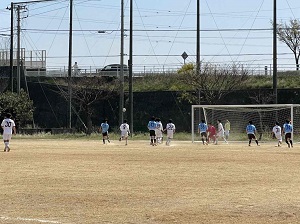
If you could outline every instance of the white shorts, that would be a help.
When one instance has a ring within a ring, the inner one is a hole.
[[[121,137],[123,138],[126,137],[124,138],[128,137],[128,132],[126,131],[122,131],[121,133]]]
[[[155,130],[156,137],[158,138],[162,138],[163,137],[162,132],[161,130]]]
[[[11,140],[12,134],[3,134],[3,140]]]
[[[167,131],[167,138],[173,139],[173,136],[174,132],[172,131]]]
[[[230,131],[229,130],[225,130],[225,136],[229,136]]]
[[[282,141],[282,137],[281,134],[275,134],[275,136],[278,141]]]
[[[219,137],[224,137],[224,133],[225,132],[221,131],[217,133],[216,136]]]

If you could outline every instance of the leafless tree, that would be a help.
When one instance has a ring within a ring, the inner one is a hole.
[[[91,135],[92,131],[92,115],[94,112],[93,105],[100,100],[108,99],[114,95],[117,87],[116,83],[113,81],[108,81],[102,77],[83,77],[79,78],[72,78],[72,101],[78,108],[78,114],[82,114],[85,118],[86,126],[86,133]],[[61,93],[67,100],[68,96],[68,91],[61,91]]]
[[[225,65],[222,66],[209,63],[201,63],[201,70],[198,76],[195,71],[195,66],[188,65],[182,69],[178,71],[179,75],[179,79],[189,86],[197,91],[201,91],[201,94],[203,94],[206,101],[210,104],[219,104],[226,95],[233,91],[237,89],[247,80],[248,74],[248,70],[245,70],[242,65],[237,64]],[[196,101],[193,98],[192,101]]]
[[[299,66],[300,48],[300,20],[298,19],[292,19],[287,23],[283,23],[277,24],[277,36],[279,40],[287,45],[293,53],[294,55],[296,66],[296,70],[299,70]]]

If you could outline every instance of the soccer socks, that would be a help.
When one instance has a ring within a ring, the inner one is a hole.
[[[290,142],[291,147],[293,147],[293,143],[291,139]]]
[[[258,142],[258,140],[255,140],[256,144],[259,145]]]
[[[223,138],[226,144],[227,143],[228,143],[225,137],[223,137]]]
[[[103,144],[105,144],[105,139],[103,139]]]
[[[166,142],[166,146],[167,144],[169,147],[171,140],[169,137]]]
[[[249,147],[251,144],[251,138],[249,141]]]

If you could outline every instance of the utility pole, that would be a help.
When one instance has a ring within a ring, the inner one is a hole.
[[[197,0],[197,39],[196,43],[197,41],[196,58],[196,74],[199,75],[200,73],[200,0]]]
[[[120,73],[120,79],[119,77],[120,83],[120,93],[119,110],[119,124],[120,126],[123,122],[123,118],[124,98],[124,0],[121,0],[121,41],[120,66],[121,64]]]
[[[278,99],[277,84],[277,34],[276,36],[277,30],[277,5],[276,0],[274,0],[273,5],[273,84],[274,102],[276,104],[278,103]]]
[[[13,19],[14,11],[14,4],[15,3],[11,2],[11,8],[10,6],[11,14],[11,26],[10,43],[10,67],[11,75],[10,73],[11,83],[11,92],[13,92],[14,86],[14,77],[13,72],[14,74],[13,70],[14,66],[14,48],[13,50],[14,46],[13,44],[14,34],[14,26],[13,21],[14,23]]]
[[[21,7],[19,4],[17,7],[17,93],[20,94],[20,11]]]
[[[21,10],[27,9],[26,8],[25,6],[17,5],[17,9],[16,7],[17,13],[17,93],[20,94],[20,89],[21,77],[20,66],[21,62],[20,58],[21,56],[20,52],[21,48],[21,42],[20,35],[21,31],[20,22],[21,18],[20,16]]]
[[[70,0],[70,10],[69,27],[69,48],[68,65],[68,86],[69,104],[69,127],[71,130],[72,126],[72,36],[73,28],[72,30],[73,7],[73,0]]]
[[[133,63],[133,55],[132,57],[133,51],[133,0],[130,0],[130,31],[129,50],[129,58],[128,62],[129,70],[129,101],[130,107],[129,105],[130,123],[130,130],[131,136],[133,133],[133,71],[132,67]]]

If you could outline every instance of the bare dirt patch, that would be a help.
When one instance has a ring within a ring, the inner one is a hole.
[[[221,223],[225,224],[240,223],[300,223],[300,149],[297,144],[292,150],[284,146],[280,148],[275,147],[276,143],[248,147],[247,142],[204,146],[199,143],[173,141],[170,147],[163,145],[155,147],[149,145],[148,141],[130,141],[128,146],[124,146],[124,142],[115,141],[105,146],[101,141],[69,140],[27,140],[13,139],[10,153],[0,152],[0,223],[128,223]]]

